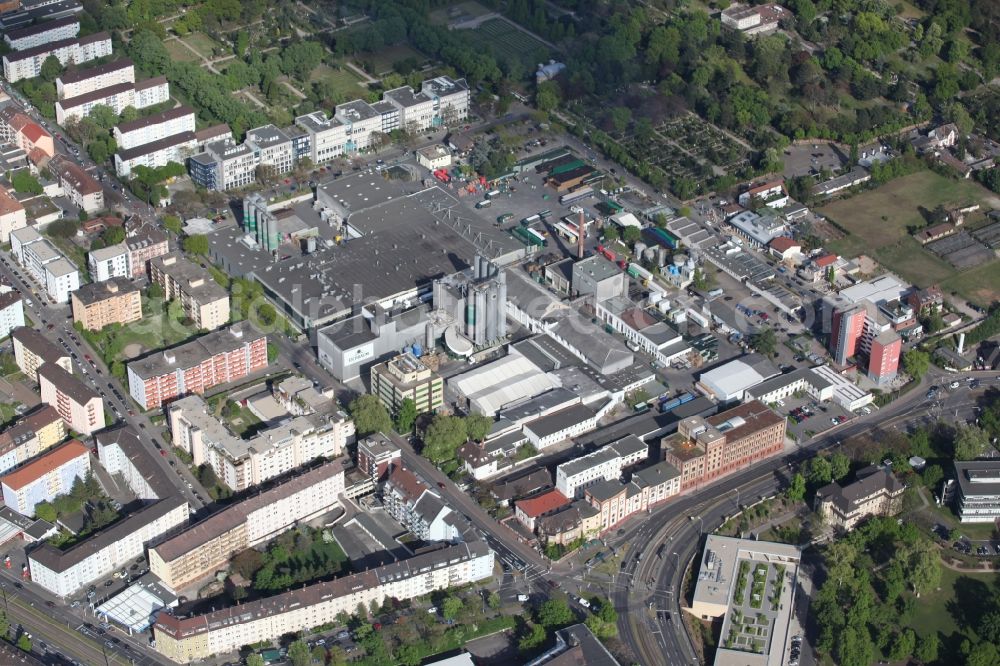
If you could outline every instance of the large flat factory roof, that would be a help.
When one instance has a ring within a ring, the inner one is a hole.
[[[439,188],[434,187],[406,196],[397,196],[349,215],[348,224],[359,236],[334,247],[324,248],[314,253],[271,263],[254,270],[254,276],[271,296],[281,301],[303,327],[315,326],[348,315],[352,304],[364,299],[383,300],[428,286],[434,279],[468,268],[473,257],[480,251],[490,257],[501,257],[521,249],[512,238],[496,229],[484,218],[470,218],[470,213],[450,210],[458,202]],[[327,196],[325,192],[318,198],[322,204]]]

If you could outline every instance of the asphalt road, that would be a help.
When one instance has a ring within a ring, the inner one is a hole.
[[[791,454],[760,463],[712,485],[668,503],[640,524],[609,540],[609,545],[630,543],[623,560],[625,567],[615,580],[613,600],[619,613],[619,630],[622,641],[631,646],[640,662],[646,666],[698,663],[680,616],[680,589],[687,566],[700,548],[701,535],[712,531],[736,512],[739,506],[773,494],[783,487],[792,468],[816,453],[873,427],[904,428],[955,415],[969,419],[974,418],[973,393],[965,381],[941,397],[937,416],[927,413],[926,388],[933,384],[941,386],[964,376],[935,372],[924,378],[921,385],[889,406],[808,442]],[[994,373],[967,373],[981,379],[980,392],[997,383]]]

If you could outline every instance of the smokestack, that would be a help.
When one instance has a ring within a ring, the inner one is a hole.
[[[957,351],[957,353],[961,355],[964,351],[965,333],[961,333],[959,336]]]
[[[578,259],[584,259],[584,242],[585,230],[584,213],[582,207],[579,214],[578,233],[578,246],[577,250],[578,254]]]

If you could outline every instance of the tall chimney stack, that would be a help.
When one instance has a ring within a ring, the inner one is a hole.
[[[583,259],[585,250],[584,244],[585,230],[584,212],[583,212],[582,207],[579,214],[578,233],[578,259]]]

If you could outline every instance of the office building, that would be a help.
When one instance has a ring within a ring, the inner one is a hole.
[[[228,291],[217,283],[207,270],[200,267],[191,262],[180,252],[175,252],[154,258],[149,261],[150,281],[162,287],[166,298],[170,300],[180,300],[186,316],[191,319],[195,328],[206,330],[214,330],[228,323],[230,316],[230,304]]]
[[[556,488],[567,498],[578,499],[583,497],[585,488],[602,480],[617,480],[622,474],[623,470],[648,458],[648,445],[634,435],[629,435],[589,454],[558,465],[556,469]]]
[[[716,666],[734,666],[738,664],[752,664],[760,666],[780,666],[791,661],[791,621],[799,585],[798,570],[801,559],[801,548],[794,545],[728,537],[709,534],[696,570],[697,580],[691,608],[686,610],[701,621],[722,618],[721,639],[713,661]],[[757,580],[764,582],[767,598],[754,598]],[[766,632],[758,630],[766,623]]]
[[[150,571],[173,589],[178,590],[203,579],[228,565],[229,560],[239,552],[266,542],[296,525],[318,517],[340,506],[338,495],[344,491],[343,461],[336,460],[314,468],[263,492],[229,505],[149,550]]]
[[[253,328],[248,322],[243,321],[207,334],[174,348],[156,352],[128,363],[127,372],[130,396],[144,409],[155,408],[188,393],[202,394],[211,387],[241,379],[268,367],[266,336]]]
[[[62,189],[64,195],[76,206],[91,215],[105,208],[103,193],[103,188],[99,182],[85,170],[67,158],[60,155],[54,157],[49,161],[48,168],[54,176]]]
[[[127,58],[123,58],[118,60],[102,64],[94,67],[78,69],[74,71],[62,73],[56,80],[57,99],[61,100],[75,97],[125,83],[135,83],[133,60]]]
[[[442,378],[411,353],[403,353],[390,360],[372,367],[370,376],[371,393],[379,397],[391,414],[396,414],[405,399],[410,399],[415,403],[417,413],[434,412],[444,403],[444,383]]]
[[[110,34],[103,32],[83,37],[63,39],[42,44],[32,48],[8,53],[3,56],[4,77],[11,83],[24,79],[34,78],[40,75],[42,65],[49,56],[55,56],[63,67],[73,64],[80,64],[113,54]]]
[[[381,488],[380,493],[383,505],[387,513],[420,540],[427,541],[457,541],[460,537],[460,523],[459,518],[439,495],[430,489],[409,470],[398,464],[393,464],[390,468],[388,476]]]
[[[954,462],[955,478],[946,483],[944,495],[946,499],[952,499],[961,523],[994,523],[1000,516],[1000,460],[983,460],[981,461],[958,461]]]
[[[77,479],[85,479],[90,470],[90,452],[87,446],[74,439],[47,452],[21,467],[0,477],[0,487],[5,505],[26,516],[34,517],[36,505],[42,502],[51,502],[55,497],[68,493]]]
[[[845,485],[834,482],[817,490],[814,502],[814,509],[824,517],[827,525],[849,531],[864,519],[873,516],[894,516],[902,509],[902,497],[906,486],[896,478],[889,467],[869,466],[856,472],[856,480]]]
[[[596,303],[615,297],[624,297],[627,293],[628,278],[623,271],[603,256],[598,254],[575,262],[572,267],[572,278],[571,282],[573,293],[579,295],[592,295]]]
[[[88,254],[88,267],[91,278],[94,282],[100,282],[114,278],[131,278],[131,273],[129,262],[129,253],[127,245],[123,242],[118,244],[91,250]]]
[[[324,164],[344,154],[347,141],[347,127],[335,118],[328,118],[323,111],[315,111],[295,118],[295,125],[304,131],[308,137],[309,151],[308,156],[314,165]]]
[[[69,352],[65,351],[49,340],[34,328],[25,326],[14,329],[11,333],[16,364],[22,373],[32,380],[36,379],[38,368],[46,363],[60,366],[65,371],[72,372],[72,366]]]
[[[0,340],[5,339],[14,329],[25,326],[24,309],[23,299],[20,293],[11,287],[6,285],[0,284]]]
[[[192,180],[195,184],[208,190],[225,191],[249,186],[256,181],[258,161],[251,147],[245,143],[237,145],[230,135],[215,141],[207,142],[202,146],[203,150],[188,159],[188,167]]]
[[[21,51],[49,44],[53,42],[75,38],[79,33],[81,27],[77,17],[66,17],[53,20],[40,22],[24,27],[5,31],[4,40],[9,49],[13,51]]]
[[[98,331],[111,324],[125,325],[142,319],[141,294],[139,286],[123,278],[112,278],[103,282],[97,282],[85,285],[73,292],[71,296],[73,320],[79,323],[85,330]]]
[[[786,420],[759,401],[754,400],[707,418],[698,416],[681,419],[677,432],[663,439],[661,445],[665,460],[681,472],[681,486],[684,490],[717,480],[753,463],[782,453],[784,449]]]
[[[105,415],[103,402],[98,394],[75,376],[56,364],[46,363],[39,367],[37,373],[42,401],[56,408],[68,429],[88,436],[105,427]]]
[[[431,119],[431,127],[446,126],[452,126],[467,120],[471,97],[470,89],[465,79],[453,79],[447,76],[441,76],[421,82],[421,93],[432,100],[434,114]]]
[[[31,412],[21,417],[7,429],[0,433],[0,475],[22,464],[26,461],[48,450],[65,439],[67,431],[63,420],[54,407],[50,405],[42,405]]]
[[[16,105],[10,105],[0,110],[0,137],[4,142],[13,144],[30,156],[34,155],[52,158],[55,154],[54,139],[50,133],[26,114],[19,110]],[[37,157],[31,161],[37,162]]]
[[[182,618],[160,613],[152,630],[157,652],[176,662],[187,663],[234,651],[245,645],[299,631],[305,626],[316,626],[335,621],[338,613],[354,613],[360,603],[366,606],[393,598],[401,600],[412,599],[434,591],[474,583],[493,576],[494,554],[484,542],[477,542],[453,545],[363,572],[292,590],[278,595],[201,615]]]
[[[4,188],[0,186],[0,242],[5,244],[10,242],[10,234],[14,231],[26,227],[27,223],[25,207]]]
[[[354,439],[354,423],[340,410],[291,417],[246,439],[236,436],[211,415],[203,399],[195,394],[173,401],[167,409],[173,444],[191,454],[195,465],[209,465],[222,482],[235,491],[242,491],[302,466],[318,458],[331,458],[339,456]]]
[[[182,497],[174,495],[142,508],[120,521],[64,550],[47,543],[29,552],[28,563],[32,581],[51,593],[61,597],[70,596],[89,584],[133,563],[136,558],[143,555],[148,545],[188,523],[189,507]]]
[[[45,265],[44,270],[46,295],[55,303],[68,303],[70,294],[80,286],[79,270],[66,258],[61,256],[55,260]]]

